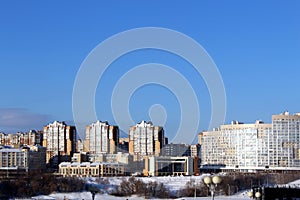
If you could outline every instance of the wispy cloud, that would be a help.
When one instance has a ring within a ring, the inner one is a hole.
[[[51,115],[38,114],[22,108],[0,108],[0,132],[12,132],[23,131],[27,131],[31,129],[42,129],[43,125],[47,124],[51,119]]]

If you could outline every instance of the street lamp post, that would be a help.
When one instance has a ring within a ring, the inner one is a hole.
[[[252,190],[248,192],[248,196],[251,198],[258,200],[260,200],[262,195],[260,188],[252,188]]]
[[[214,200],[214,197],[216,189],[218,185],[219,184],[220,184],[222,180],[219,176],[215,176],[211,177],[209,176],[205,176],[203,180],[204,182],[207,186],[211,194],[212,200]]]

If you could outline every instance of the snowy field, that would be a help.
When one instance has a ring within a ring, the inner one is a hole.
[[[59,194],[52,194],[48,196],[42,196],[32,198],[34,199],[38,199],[42,200],[49,199],[49,200],[53,199],[58,200],[62,200],[65,198],[75,200],[87,200],[92,199],[91,194],[86,192],[82,192],[84,193],[79,193]],[[95,200],[111,200],[109,199],[118,200],[122,200],[126,199],[131,200],[141,200],[145,198],[141,197],[116,197],[108,195],[96,195],[95,198]],[[216,195],[215,200],[248,200],[251,198],[244,196],[217,196]],[[195,197],[191,197],[187,198],[178,198],[181,199],[196,199],[207,200],[211,200],[211,197],[201,197],[193,198]]]
[[[195,180],[198,185],[202,180],[205,175],[200,176],[189,176],[191,177],[186,176],[166,177],[137,177],[137,179],[141,179],[146,183],[151,181],[155,181],[159,183],[163,183],[166,187],[172,191],[175,191],[185,187],[186,183],[191,180]],[[53,193],[49,195],[45,196],[34,197],[31,199],[54,199],[58,200],[69,199],[75,200],[92,199],[92,196],[90,192],[82,192],[80,193]],[[113,177],[111,178],[104,178],[104,180],[108,180],[109,183],[103,186],[99,187],[103,192],[107,192],[117,187],[124,179],[128,179],[130,177]],[[216,196],[214,200],[242,200],[251,199],[247,195],[247,191],[241,191],[241,192],[232,196]],[[115,200],[122,199],[127,199],[138,200],[145,199],[142,197],[135,196],[129,197],[117,197],[106,194],[96,194],[95,200],[104,200],[117,199]],[[184,197],[178,199],[195,199],[210,200],[212,197],[198,197],[196,198],[192,197],[188,198]],[[289,184],[287,184],[292,186],[296,185],[300,186],[300,179]],[[92,178],[88,178],[88,183],[96,184],[96,180]]]
[[[47,196],[43,196],[33,197],[33,199],[38,199],[42,200],[48,199],[62,200],[65,198],[72,200],[80,200],[84,199],[87,200],[92,199],[91,193],[89,192],[83,192],[81,193],[60,193],[52,194]],[[145,199],[142,197],[138,197],[134,196],[130,197],[117,197],[109,195],[102,194],[100,195],[97,194],[95,197],[95,200],[111,200],[109,199],[122,200],[126,199],[131,200],[140,200]],[[237,194],[239,195],[229,196],[217,196],[216,195],[215,200],[244,200],[249,199],[247,200],[251,199],[245,195],[247,194]],[[181,199],[196,199],[207,200],[211,200],[211,197],[201,197],[193,198],[195,197],[192,197],[188,198],[178,198]]]
[[[178,176],[170,177],[172,176],[158,177],[136,177],[136,179],[140,179],[144,182],[146,183],[151,182],[163,183],[168,189],[173,190],[177,190],[181,189],[185,187],[187,182],[193,180],[199,185],[205,175],[201,175],[203,176]],[[124,178],[125,177],[120,177],[122,178],[108,178],[110,184],[115,185],[120,185],[120,184]]]

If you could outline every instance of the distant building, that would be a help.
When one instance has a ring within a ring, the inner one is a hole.
[[[278,115],[272,115],[272,132],[268,139],[268,154],[270,158],[267,165],[271,167],[300,167],[300,113],[295,113],[294,115],[290,115],[287,111]]]
[[[100,155],[96,157],[96,161],[94,162],[98,162],[100,163],[104,162],[111,163],[121,163],[127,165],[132,163],[133,161],[133,156],[128,153],[119,152],[116,154],[100,154]],[[76,162],[80,162],[79,157],[78,159],[79,153],[76,153],[75,155],[74,153],[73,160],[71,161]],[[85,161],[89,161],[92,160],[87,153],[87,160]],[[76,154],[76,158],[75,156]]]
[[[81,162],[79,163],[83,162],[87,162],[88,160],[88,154],[87,156],[86,152],[80,152],[78,153],[74,153],[72,158],[71,159],[72,162]]]
[[[300,165],[300,114],[291,115],[287,112],[272,116],[272,124],[265,124],[261,121],[257,121],[253,124],[245,124],[235,121],[227,125],[221,125],[220,128],[214,130],[201,133],[197,136],[201,145],[201,164],[204,168],[214,166],[223,166],[223,170],[248,171],[271,170],[295,170],[299,169]]]
[[[51,123],[44,127],[43,134],[43,146],[47,148],[46,155],[46,162],[52,166],[57,167],[60,162],[69,161],[71,161],[71,157],[72,157],[74,152],[76,152],[76,130],[75,126],[70,126],[63,122],[53,121],[55,122]]]
[[[114,176],[121,176],[125,175],[125,169],[123,164],[117,163],[95,163],[85,162],[79,163],[63,162],[59,164],[59,174],[63,176],[64,177],[93,177]]]
[[[168,137],[165,136],[165,139],[164,144],[167,145],[168,143]]]
[[[195,174],[199,174],[200,173],[199,168],[200,170],[200,145],[198,144],[193,145],[181,144],[174,144],[173,143],[165,145],[161,151],[161,156],[173,157],[177,157],[186,156],[191,157],[193,160],[193,171]]]
[[[116,126],[112,126],[105,122],[98,121],[86,127],[85,139],[84,144],[84,151],[89,153],[89,154],[91,158],[95,157],[95,159],[90,161],[92,161],[92,162],[96,161],[96,157],[102,155],[100,154],[105,154],[109,153],[112,154],[117,152],[118,145],[119,141],[119,128]]]
[[[25,175],[29,172],[34,172],[36,173],[44,171],[46,168],[46,152],[45,148],[38,145],[36,146],[24,147],[16,149],[17,148],[4,148],[0,149],[0,177],[5,178],[16,178],[16,177],[21,175]]]
[[[265,124],[261,121],[257,121],[253,124],[245,124],[235,121],[234,120],[231,124],[227,125],[221,125],[220,129],[216,129],[213,131],[203,132],[201,136],[201,154],[202,164],[211,164],[218,165],[225,164],[227,168],[231,168],[233,169],[237,168],[247,170],[245,169],[263,168],[267,165],[269,160],[268,153],[268,149],[267,145],[268,137],[271,134],[272,130],[271,124]]]
[[[6,146],[10,146],[13,142],[10,141],[13,141],[13,136],[12,134],[8,134],[1,132],[0,135],[0,145]]]
[[[133,155],[134,156],[134,160],[140,161],[141,159],[142,161],[145,156],[158,156],[165,143],[164,131],[162,127],[158,126],[154,126],[151,122],[147,122],[143,121],[142,122],[137,124],[134,126],[130,127],[129,136],[129,153]]]
[[[28,170],[28,158],[29,156],[26,151],[21,150],[23,149],[6,148],[2,148],[4,149],[0,149],[0,167],[2,168],[17,167],[26,169],[27,172]]]
[[[161,149],[160,155],[163,156],[190,156],[190,146],[186,144],[175,144],[171,143],[166,145]]]
[[[191,145],[185,144],[179,144],[169,143],[171,144],[166,144],[161,150],[160,156],[187,156],[196,157],[200,157],[200,145],[198,144]]]
[[[11,134],[0,133],[0,145],[11,146],[15,148],[18,148],[23,145],[30,145],[28,146],[37,145],[41,145],[42,138],[42,134],[41,131],[30,130],[29,132],[24,132],[26,133],[21,132],[17,132],[16,134],[9,133]]]
[[[127,165],[133,162],[133,156],[128,153],[117,152],[119,153],[116,154],[107,154],[106,153],[105,158],[106,156],[105,161],[111,163],[121,163]]]
[[[189,146],[190,152],[190,156],[192,157],[196,157],[200,158],[200,154],[201,146],[198,144],[194,144]]]
[[[80,139],[77,140],[76,148],[76,152],[83,152],[84,150],[84,142]]]
[[[32,146],[22,147],[23,151],[27,151],[27,152],[29,155],[28,162],[28,166],[30,171],[39,172],[39,171],[42,172],[46,170],[46,148],[40,145],[36,145]]]
[[[29,146],[36,145],[41,145],[42,141],[42,136],[41,131],[30,130],[29,132],[25,133],[19,132],[16,134],[18,139],[18,140],[17,144],[22,145],[31,145]]]
[[[119,145],[118,152],[128,153],[129,151],[129,138],[120,138],[119,141]]]
[[[154,156],[148,156],[150,157],[145,157],[145,167],[143,171],[144,176],[165,176],[170,175],[175,176],[184,175],[188,176],[189,175],[193,175],[194,171],[193,158],[186,156],[177,157],[161,156],[160,157]]]

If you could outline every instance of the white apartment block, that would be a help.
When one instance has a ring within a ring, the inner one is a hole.
[[[84,146],[84,151],[88,152],[90,154],[91,158],[95,157],[96,158],[92,161],[94,162],[97,160],[96,157],[101,155],[102,154],[112,154],[117,152],[118,145],[119,141],[119,130],[117,126],[112,126],[107,123],[109,122],[105,122],[97,121],[86,127]]]
[[[46,156],[46,163],[50,163],[54,166],[58,166],[59,163],[63,161],[71,161],[71,158],[76,150],[76,130],[75,126],[69,126],[65,123],[63,122],[53,121],[55,122],[51,123],[44,127],[43,134],[43,146],[46,147],[47,151]]]
[[[245,124],[237,122],[233,122],[227,125],[221,125],[220,128],[214,130],[201,133],[198,136],[198,140],[201,145],[201,153],[202,165],[224,165],[229,169],[241,170],[241,171],[273,169],[284,170],[293,170],[300,166],[300,114],[297,113],[292,115],[286,112],[281,114],[272,116],[272,124],[265,124],[261,121],[257,121],[253,124]]]
[[[272,115],[272,127],[273,131],[270,137],[269,151],[270,159],[270,166],[291,167],[300,167],[300,113],[295,113],[294,115],[290,115],[287,111],[279,115]]]
[[[133,155],[134,155],[134,160],[142,160],[146,156],[152,156],[156,155],[157,157],[160,153],[161,149],[165,144],[165,140],[163,127],[155,126],[150,122],[141,121],[143,122],[136,124],[137,125],[131,127],[129,133],[129,153]]]

